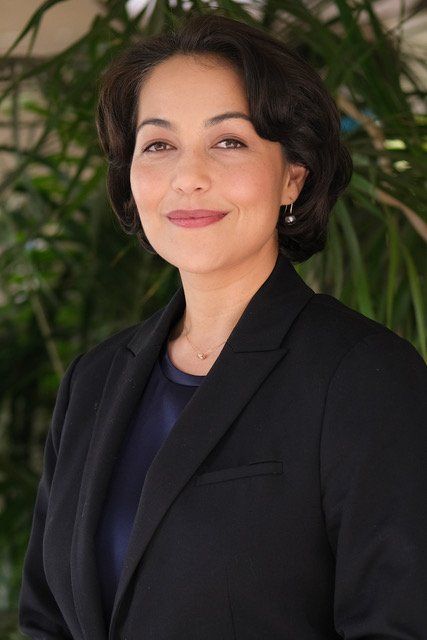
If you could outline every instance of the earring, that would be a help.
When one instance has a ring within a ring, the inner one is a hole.
[[[294,215],[289,215],[284,217],[284,222],[288,224],[295,222],[296,218]],[[293,203],[291,203],[290,208],[290,214],[292,214],[293,207]],[[287,204],[286,204],[284,213],[286,213],[287,209],[289,205]]]

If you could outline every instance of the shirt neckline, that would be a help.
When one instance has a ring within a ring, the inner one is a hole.
[[[160,355],[160,365],[163,373],[170,381],[187,386],[199,386],[206,376],[204,375],[198,375],[190,374],[179,369],[173,364],[169,357],[167,349],[167,341],[165,341],[162,347]]]

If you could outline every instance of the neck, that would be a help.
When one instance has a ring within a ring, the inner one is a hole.
[[[188,333],[190,341],[202,349],[207,349],[226,340],[237,323],[248,303],[273,270],[279,250],[273,251],[270,248],[235,265],[206,273],[197,273],[179,270],[185,296],[186,306],[182,317],[174,329],[172,339],[183,337]]]

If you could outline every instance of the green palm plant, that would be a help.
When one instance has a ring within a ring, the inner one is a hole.
[[[105,189],[106,166],[97,142],[94,117],[99,75],[113,57],[134,38],[163,30],[189,15],[187,5],[179,0],[173,8],[164,0],[157,0],[131,18],[123,0],[103,0],[87,34],[51,58],[33,59],[31,49],[44,16],[51,7],[67,0],[48,0],[40,6],[2,60],[1,69],[13,72],[4,82],[0,98],[0,114],[9,122],[11,142],[1,146],[7,167],[0,177],[0,322],[0,462],[0,600],[5,620],[0,637],[17,638],[15,610],[23,555],[27,543],[37,478],[41,469],[41,453],[59,380],[71,358],[120,328],[140,321],[168,300],[178,284],[178,273],[158,257],[143,252],[133,238],[125,240],[108,205]],[[425,317],[426,205],[426,114],[417,114],[416,102],[425,98],[426,91],[414,72],[411,58],[402,51],[397,31],[388,33],[379,20],[372,1],[321,1],[309,8],[305,2],[269,0],[254,19],[250,6],[228,0],[219,0],[215,10],[206,2],[195,0],[190,13],[217,12],[265,28],[299,51],[319,72],[335,98],[343,116],[343,135],[352,153],[355,169],[349,189],[336,205],[330,220],[327,248],[296,269],[316,291],[329,293],[408,339],[427,358]],[[22,144],[22,123],[34,121],[33,138],[29,144]],[[24,59],[14,56],[16,46],[30,35],[29,55]]]

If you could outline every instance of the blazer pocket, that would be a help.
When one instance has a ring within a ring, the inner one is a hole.
[[[251,463],[244,465],[217,470],[203,473],[196,476],[195,484],[200,485],[209,483],[213,483],[260,475],[283,474],[283,461],[274,461],[264,461]]]

